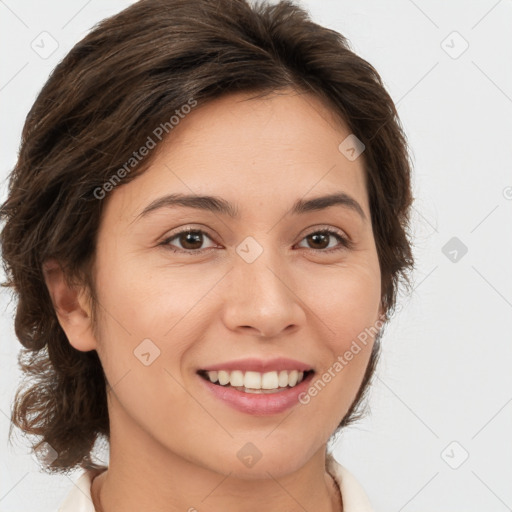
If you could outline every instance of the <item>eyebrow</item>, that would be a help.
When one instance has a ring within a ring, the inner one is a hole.
[[[210,212],[227,215],[232,218],[239,218],[239,211],[237,207],[223,198],[217,196],[199,195],[170,194],[159,198],[153,201],[137,216],[136,220],[162,208],[183,207],[193,208]],[[359,203],[351,196],[343,192],[339,192],[306,200],[300,199],[295,202],[289,212],[294,215],[303,214],[309,212],[322,210],[334,206],[341,206],[349,209],[357,213],[363,220],[367,220],[365,213]]]

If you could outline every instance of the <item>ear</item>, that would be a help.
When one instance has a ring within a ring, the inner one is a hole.
[[[45,280],[58,320],[70,343],[77,350],[86,352],[97,348],[97,342],[93,332],[90,307],[87,301],[87,295],[83,288],[71,287],[66,283],[63,270],[59,262],[53,258],[44,262],[43,267],[43,272]]]

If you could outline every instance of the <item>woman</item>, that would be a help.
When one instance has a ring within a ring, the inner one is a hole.
[[[142,0],[103,22],[73,48],[51,75],[27,117],[18,159],[1,212],[5,225],[0,236],[8,283],[17,293],[16,334],[25,348],[19,360],[34,386],[17,392],[12,422],[26,433],[42,436],[33,448],[45,453],[48,470],[61,473],[80,466],[84,472],[60,509],[115,512],[119,510],[277,510],[353,511],[372,510],[366,494],[350,472],[327,452],[327,441],[362,415],[362,404],[376,366],[383,327],[394,311],[397,288],[413,264],[407,230],[412,199],[407,145],[392,101],[373,66],[354,54],[340,34],[312,23],[305,11],[289,2],[251,5],[244,0]],[[106,436],[111,450],[108,467],[96,465],[90,456],[97,437]]]

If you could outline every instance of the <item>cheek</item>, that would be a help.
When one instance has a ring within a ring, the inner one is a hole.
[[[372,281],[367,281],[361,280],[356,283],[346,283],[346,286],[339,292],[336,311],[332,311],[334,324],[333,330],[340,335],[337,340],[338,350],[345,350],[349,344],[354,340],[364,338],[364,333],[373,328],[378,320],[378,312],[380,300],[380,288],[379,284]]]
[[[113,385],[126,377],[132,384],[134,394],[127,396],[127,400],[137,400],[137,394],[146,393],[145,404],[149,407],[151,391],[154,386],[157,397],[159,386],[169,387],[167,399],[179,401],[179,393],[174,396],[174,390],[179,389],[172,377],[182,382],[180,365],[190,347],[190,340],[199,339],[205,327],[197,318],[197,313],[201,308],[200,300],[218,280],[218,276],[207,277],[199,273],[194,274],[194,282],[191,282],[191,272],[180,272],[180,267],[165,269],[143,264],[136,258],[122,258],[122,254],[117,254],[113,248],[104,251],[102,263],[97,274],[99,299],[100,303],[98,320],[100,355],[108,381]],[[190,318],[197,319],[192,324]]]
[[[321,281],[317,280],[317,285],[312,289],[311,284],[314,280],[309,279],[308,303],[325,327],[331,347],[341,350],[361,333],[373,326],[378,320],[381,290],[380,281],[380,274],[374,266],[362,265],[336,269],[331,275],[324,276]]]
[[[189,414],[200,414],[191,404],[181,386],[182,380],[179,364],[187,348],[186,342],[187,338],[177,336],[179,326],[173,331],[174,324],[178,323],[185,308],[183,302],[173,300],[173,292],[167,287],[152,281],[150,276],[139,275],[127,277],[121,274],[111,273],[104,282],[109,284],[103,287],[99,319],[100,333],[101,361],[112,392],[125,411],[142,426],[149,420],[157,424],[167,418],[170,410],[182,410]],[[115,409],[119,412],[119,408],[116,404]],[[172,338],[176,331],[176,339]]]
[[[322,279],[323,286],[315,288],[315,293],[310,296],[310,306],[317,316],[322,327],[324,347],[326,356],[310,388],[312,398],[318,394],[319,399],[316,404],[326,415],[334,414],[334,427],[347,411],[358,391],[370,358],[375,336],[382,325],[379,318],[380,292],[380,273],[377,260],[367,261],[334,269],[329,279]]]
[[[300,399],[302,404],[309,404],[312,416],[325,418],[325,435],[329,436],[345,416],[356,397],[369,362],[376,334],[381,326],[378,316],[378,308],[380,301],[380,283],[370,276],[366,278],[359,274],[352,279],[345,278],[342,283],[335,283],[323,296],[317,311],[322,311],[321,318],[322,322],[329,327],[322,330],[326,334],[324,347],[326,356],[306,392]]]
[[[191,301],[199,299],[201,290],[195,283],[191,287],[190,276],[187,283],[180,282],[180,271],[165,272],[144,262],[143,258],[132,256],[126,250],[124,258],[120,247],[114,246],[111,250],[105,249],[97,278],[101,284],[100,297],[104,312],[104,318],[107,324],[118,324],[110,326],[114,329],[121,328],[121,337],[129,336],[131,340],[149,338],[162,338],[173,326]]]

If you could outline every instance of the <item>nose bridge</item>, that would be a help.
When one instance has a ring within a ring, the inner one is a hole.
[[[274,336],[291,325],[298,325],[302,320],[302,309],[295,293],[291,275],[285,262],[275,249],[270,248],[270,237],[266,237],[265,247],[254,238],[249,236],[236,247],[236,253],[230,278],[225,320],[231,329],[252,327],[266,336]]]

